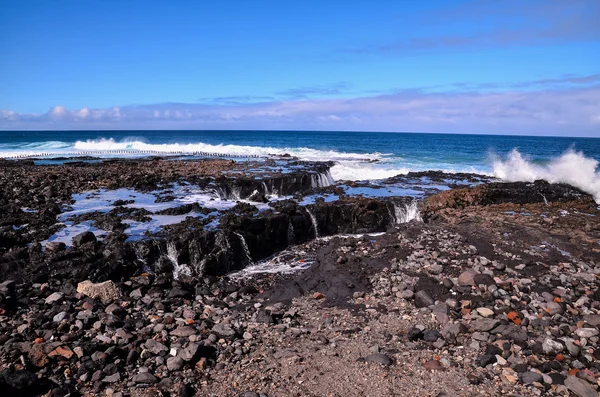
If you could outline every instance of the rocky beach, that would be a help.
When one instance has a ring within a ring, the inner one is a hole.
[[[268,396],[564,396],[597,397],[600,378],[600,208],[591,195],[571,186],[542,181],[506,183],[484,175],[435,171],[413,172],[373,182],[335,181],[330,174],[331,162],[300,161],[288,155],[265,159],[174,159],[159,157],[114,160],[86,158],[45,161],[0,159],[0,396]]]

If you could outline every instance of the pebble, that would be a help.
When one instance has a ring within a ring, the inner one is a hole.
[[[463,286],[474,286],[475,284],[475,279],[474,277],[479,273],[475,271],[470,269],[465,271],[459,275],[458,280],[458,285]]]
[[[136,383],[137,384],[151,384],[156,383],[158,382],[158,378],[148,372],[141,372],[134,376],[133,375],[132,381]]]
[[[52,304],[62,299],[64,295],[62,293],[58,292],[54,292],[45,299],[45,303],[48,304]]]
[[[426,291],[422,290],[421,290],[414,294],[415,304],[415,306],[419,308],[434,305],[435,301],[433,299]]]
[[[594,328],[579,328],[575,330],[575,334],[581,338],[589,338],[595,336],[597,336],[599,333],[598,329]]]
[[[580,397],[598,397],[598,393],[594,387],[593,387],[587,382],[574,376],[567,376],[564,382],[565,387],[569,390],[575,394]]]
[[[365,357],[365,361],[367,362],[380,364],[385,366],[389,366],[393,364],[393,360],[388,356],[384,354],[380,353],[376,353]]]
[[[178,371],[182,369],[184,365],[184,360],[180,357],[169,357],[166,362],[167,368],[170,371]]]
[[[494,311],[488,308],[482,307],[480,307],[476,309],[477,313],[484,317],[490,317],[494,315]]]

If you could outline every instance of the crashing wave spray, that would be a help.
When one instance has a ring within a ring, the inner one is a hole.
[[[527,160],[518,150],[513,149],[507,157],[505,161],[499,158],[495,158],[493,162],[493,173],[496,177],[506,181],[515,182],[532,182],[539,179],[545,180],[551,183],[566,183],[578,188],[592,195],[597,203],[600,203],[600,171],[597,171],[599,162],[592,158],[585,157],[583,153],[572,150],[568,150],[559,157],[554,159],[545,165],[539,165]]]
[[[183,264],[180,265],[178,259],[178,255],[176,247],[173,242],[167,243],[167,254],[166,256],[170,261],[173,265],[173,278],[178,281],[180,275],[191,276],[191,269],[187,265]]]
[[[400,205],[393,202],[394,208],[394,215],[396,224],[407,223],[413,220],[422,221],[422,217],[418,208],[417,201],[414,200],[409,203]]]

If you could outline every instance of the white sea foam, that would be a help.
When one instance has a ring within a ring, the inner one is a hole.
[[[578,188],[594,196],[595,202],[600,203],[600,170],[598,170],[598,161],[594,159],[586,157],[583,153],[569,150],[546,164],[542,165],[534,163],[521,154],[518,150],[513,149],[504,161],[497,157],[493,159],[493,175],[503,180],[515,182],[518,181],[531,182],[540,179],[546,180],[551,183],[566,183]]]
[[[72,244],[72,239],[77,235],[84,232],[89,231],[93,232],[98,239],[100,239],[109,233],[104,230],[91,226],[92,221],[85,221],[78,224],[74,224],[71,222],[67,222],[64,227],[55,233],[46,240],[40,242],[43,248],[47,242],[62,242],[66,244],[64,245],[71,246]]]
[[[130,140],[116,141],[111,138],[109,139],[100,139],[81,141],[77,141],[74,146],[74,149],[84,151],[114,151],[118,150],[137,151],[170,152],[177,152],[190,153],[199,152],[216,153],[225,156],[229,155],[242,156],[264,156],[289,154],[308,161],[317,160],[329,160],[333,161],[342,160],[370,160],[383,158],[386,154],[376,153],[365,153],[367,154],[339,152],[332,150],[320,150],[303,147],[293,148],[282,148],[255,146],[212,144],[208,144],[200,142],[196,143],[187,143],[153,144],[135,140]]]
[[[400,168],[391,166],[387,167],[381,164],[375,163],[368,163],[356,161],[348,161],[344,162],[339,162],[331,168],[331,175],[336,181],[345,180],[351,181],[364,180],[375,180],[393,177],[397,175],[406,174],[411,171],[409,168],[403,167]]]

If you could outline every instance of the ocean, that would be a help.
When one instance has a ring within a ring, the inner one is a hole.
[[[551,182],[566,182],[592,194],[600,201],[600,139],[588,138],[408,133],[289,131],[22,131],[1,131],[0,136],[0,157],[7,158],[26,155],[49,157],[76,153],[85,154],[91,152],[98,157],[133,157],[145,155],[137,151],[170,154],[174,152],[208,152],[225,156],[266,156],[288,154],[304,160],[335,161],[336,165],[330,171],[335,180],[377,180],[413,171],[440,170],[451,173],[463,172],[485,174],[509,181],[532,181],[536,179],[545,179]]]

